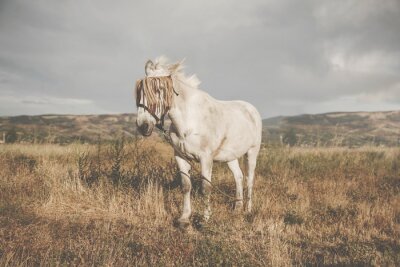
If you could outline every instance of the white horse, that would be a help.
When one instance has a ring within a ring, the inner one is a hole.
[[[164,117],[167,113],[172,122],[169,131],[170,140],[175,152],[175,158],[181,174],[183,197],[183,210],[178,222],[181,227],[188,226],[191,213],[191,182],[189,172],[191,168],[190,161],[194,160],[200,162],[203,179],[202,184],[202,191],[206,198],[206,206],[203,219],[208,220],[211,214],[209,199],[211,187],[213,161],[227,162],[229,168],[232,172],[236,183],[236,195],[235,210],[243,209],[243,175],[238,162],[239,158],[246,154],[247,184],[247,211],[251,211],[253,182],[257,158],[261,143],[262,123],[260,115],[254,106],[246,102],[240,101],[218,101],[205,92],[198,89],[199,81],[196,76],[186,77],[182,71],[182,62],[174,64],[167,64],[166,59],[160,58],[153,63],[150,59],[146,64],[145,69],[146,77],[138,81],[136,87],[136,102],[138,110],[137,125],[141,135],[150,136],[155,126],[163,128]]]

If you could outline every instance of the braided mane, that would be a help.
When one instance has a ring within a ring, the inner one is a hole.
[[[147,77],[143,79],[136,82],[136,103],[137,107],[142,106],[148,110],[152,115],[157,117],[161,119],[169,110],[172,104],[172,99],[174,91],[173,84],[171,76],[161,76],[159,77]]]

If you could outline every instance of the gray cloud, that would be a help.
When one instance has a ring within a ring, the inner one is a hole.
[[[139,3],[132,1],[35,1],[9,0],[0,2],[0,114],[73,113],[135,112],[132,91],[135,80],[143,76],[144,61],[164,54],[175,61],[186,57],[187,73],[196,73],[202,82],[201,89],[220,99],[244,99],[254,104],[265,117],[309,112],[313,113],[340,110],[400,109],[400,36],[398,32],[400,25],[400,4],[397,0],[317,1],[146,1]]]

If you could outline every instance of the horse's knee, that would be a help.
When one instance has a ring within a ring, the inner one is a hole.
[[[182,178],[181,188],[183,193],[187,193],[190,192],[191,188],[191,184],[190,179],[188,182],[188,179]]]

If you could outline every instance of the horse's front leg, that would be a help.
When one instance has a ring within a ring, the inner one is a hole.
[[[190,223],[189,219],[191,215],[191,201],[190,203],[191,182],[190,178],[189,173],[191,166],[187,161],[180,157],[176,155],[175,158],[180,172],[182,188],[183,196],[183,208],[181,217],[177,220],[178,226],[182,228],[188,227]]]
[[[204,216],[205,221],[208,221],[211,215],[210,196],[212,187],[211,183],[211,179],[212,171],[213,161],[211,157],[205,157],[207,158],[202,158],[200,161],[201,166],[202,182],[202,192],[204,196],[205,201],[205,205]]]

